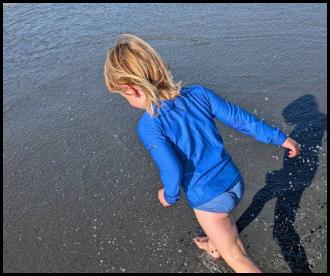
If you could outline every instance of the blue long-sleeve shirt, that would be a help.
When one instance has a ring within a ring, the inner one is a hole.
[[[241,175],[238,169],[224,147],[223,140],[212,118],[216,118],[227,125],[266,144],[270,143],[278,146],[282,145],[287,137],[280,129],[272,127],[240,107],[226,100],[208,88],[198,85],[182,87],[179,96],[171,100],[161,100],[161,108],[154,107],[160,115],[153,118],[145,111],[137,123],[137,131],[140,138],[145,147],[158,167],[161,180],[164,187],[164,198],[170,205],[179,200],[181,188],[185,192],[189,205],[193,208],[206,202],[234,186]]]

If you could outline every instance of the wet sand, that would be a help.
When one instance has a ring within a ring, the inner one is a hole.
[[[136,135],[135,125],[143,111],[132,108],[120,96],[107,93],[103,80],[103,63],[107,49],[119,33],[130,32],[142,37],[157,49],[170,66],[175,80],[182,80],[185,85],[197,83],[210,87],[227,99],[241,106],[271,124],[279,127],[303,145],[301,157],[289,161],[284,150],[271,145],[266,145],[225,126],[220,122],[216,123],[229,151],[244,177],[246,185],[244,199],[234,212],[242,239],[251,257],[265,272],[327,272],[327,150],[326,109],[327,105],[326,50],[326,6],[322,4],[33,4],[4,4],[4,17],[3,178],[3,272],[10,272],[232,272],[223,261],[213,261],[192,243],[192,239],[202,232],[186,202],[184,195],[176,206],[164,209],[157,201],[157,191],[161,185],[156,167]]]

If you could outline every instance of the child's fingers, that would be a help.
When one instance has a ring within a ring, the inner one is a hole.
[[[299,148],[294,146],[292,146],[289,150],[289,157],[291,158],[297,156],[299,153]]]

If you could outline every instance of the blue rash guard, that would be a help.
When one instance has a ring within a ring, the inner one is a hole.
[[[223,141],[214,121],[214,117],[229,126],[264,143],[281,146],[288,136],[279,129],[272,127],[240,107],[227,101],[208,88],[198,85],[188,86],[180,89],[180,96],[170,100],[162,100],[160,109],[153,105],[157,113],[158,117],[152,117],[145,111],[137,123],[137,132],[143,144],[158,167],[161,180],[164,187],[164,197],[169,204],[173,204],[179,200],[181,187],[185,193],[190,207],[193,208],[210,200],[234,186],[242,175],[225,149]]]

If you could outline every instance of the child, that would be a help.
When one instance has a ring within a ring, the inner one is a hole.
[[[164,188],[158,191],[158,198],[161,204],[166,207],[173,205],[179,200],[181,187],[184,191],[188,201],[207,237],[197,237],[193,240],[200,248],[205,250],[216,259],[222,257],[235,272],[261,272],[260,268],[248,257],[238,234],[236,226],[231,217],[231,213],[240,201],[244,191],[244,182],[240,173],[230,156],[224,148],[223,140],[217,129],[213,117],[247,135],[253,136],[258,141],[284,147],[289,149],[289,157],[295,157],[299,152],[299,145],[293,140],[285,135],[280,129],[272,127],[238,106],[227,101],[208,88],[198,85],[182,87],[181,82],[175,83],[170,72],[156,51],[142,39],[129,34],[124,34],[119,36],[115,46],[109,50],[104,67],[105,81],[107,88],[114,93],[118,93],[127,99],[130,105],[137,108],[146,110],[138,121],[137,130],[139,137],[158,167],[162,183]]]

